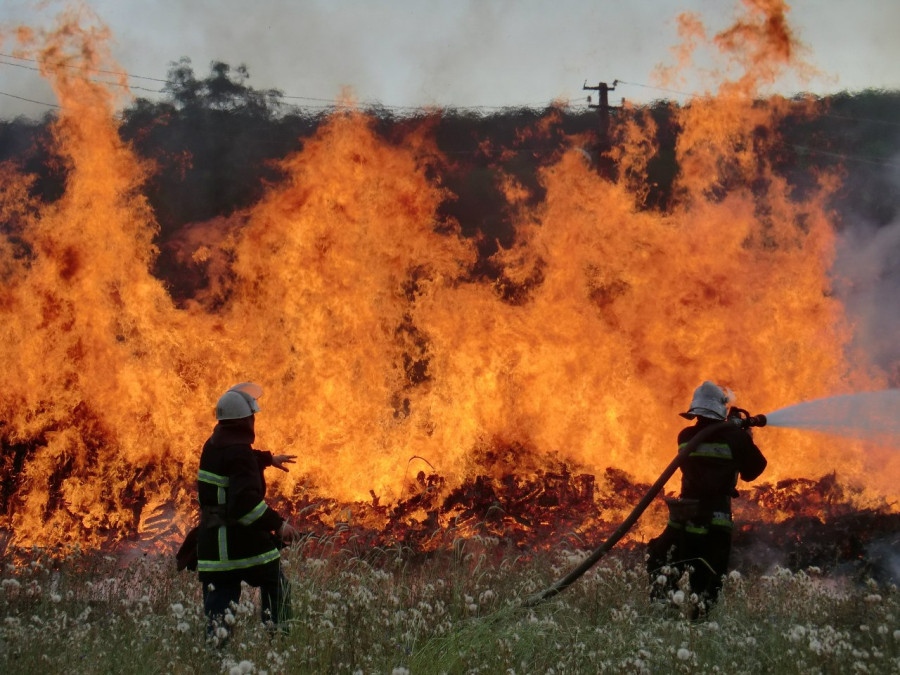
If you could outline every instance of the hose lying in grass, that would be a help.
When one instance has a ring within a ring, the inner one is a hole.
[[[585,573],[616,545],[619,541],[634,525],[652,501],[679,467],[682,461],[710,436],[734,421],[724,421],[705,428],[697,433],[689,442],[684,445],[628,516],[612,534],[580,564],[564,577],[558,580],[548,588],[527,598],[524,602],[524,607],[533,607],[563,591]]]

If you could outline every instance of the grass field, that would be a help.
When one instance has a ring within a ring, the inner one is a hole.
[[[0,588],[0,673],[406,673],[900,673],[900,597],[895,586],[870,580],[835,577],[813,568],[796,572],[778,567],[761,574],[731,573],[718,604],[705,622],[690,622],[679,612],[680,593],[665,607],[649,602],[641,549],[614,551],[564,593],[531,610],[521,607],[522,601],[573,568],[584,552],[565,551],[524,556],[491,538],[460,541],[452,550],[421,556],[400,549],[374,550],[364,557],[339,551],[324,556],[322,542],[305,542],[285,551],[283,563],[293,586],[294,619],[288,635],[271,635],[258,620],[258,593],[248,588],[233,615],[233,637],[223,649],[206,644],[199,585],[194,574],[175,571],[173,558],[157,556],[125,557],[77,554],[55,561],[37,552],[23,562],[5,561]]]

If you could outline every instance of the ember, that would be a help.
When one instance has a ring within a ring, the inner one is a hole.
[[[36,194],[33,178],[13,163],[2,166],[0,264],[0,373],[7,385],[0,407],[3,532],[9,546],[109,548],[127,542],[170,549],[192,523],[198,452],[211,427],[213,403],[226,387],[248,379],[263,384],[258,446],[298,454],[296,469],[272,486],[283,508],[311,533],[337,529],[347,546],[400,545],[427,552],[463,537],[493,536],[521,549],[569,539],[590,546],[611,529],[673,456],[678,411],[697,382],[710,377],[738,391],[740,404],[759,413],[811,398],[886,386],[888,377],[849,352],[852,330],[828,278],[836,234],[828,201],[839,185],[835,175],[812,175],[801,192],[772,168],[778,125],[786,116],[811,114],[812,106],[759,94],[779,69],[796,66],[790,33],[752,7],[738,30],[725,32],[715,44],[752,62],[741,77],[673,112],[679,173],[666,211],[644,209],[646,168],[656,149],[656,123],[647,115],[628,109],[614,130],[617,179],[600,175],[581,149],[584,137],[566,138],[563,150],[543,160],[534,185],[506,172],[502,188],[514,233],[508,244],[485,254],[470,224],[449,215],[454,196],[441,178],[462,170],[439,151],[427,121],[400,124],[390,141],[375,131],[375,120],[350,106],[336,113],[279,166],[283,174],[250,209],[185,226],[176,238],[187,277],[204,279],[177,304],[152,268],[158,253],[156,218],[142,190],[154,168],[119,137],[113,93],[82,73],[113,69],[103,28],[86,28],[69,12],[55,31],[18,30],[17,48],[38,60],[62,107],[52,126],[53,149],[67,179],[58,199]],[[797,518],[894,517],[900,464],[896,455],[860,442],[767,428],[759,437],[770,461],[769,484],[754,491],[747,513],[773,531]],[[528,133],[564,138],[557,110]],[[656,528],[664,516],[660,504],[647,513],[645,526]]]

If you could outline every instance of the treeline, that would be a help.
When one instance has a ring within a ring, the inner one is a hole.
[[[280,91],[253,89],[246,69],[213,62],[208,75],[199,78],[186,58],[171,65],[163,98],[155,101],[139,98],[122,113],[121,136],[158,168],[144,189],[160,226],[158,274],[166,278],[176,273],[164,245],[186,224],[228,214],[255,203],[267,185],[279,179],[275,161],[298,149],[326,118],[328,112],[312,112],[286,104]],[[459,222],[465,235],[487,234],[479,240],[485,262],[499,241],[505,243],[512,237],[509,207],[500,190],[502,175],[511,175],[530,190],[534,201],[543,198],[536,171],[555,160],[575,133],[585,139],[583,150],[596,161],[599,123],[596,111],[556,110],[557,122],[535,133],[536,123],[552,111],[518,108],[484,114],[462,109],[399,115],[386,108],[371,108],[376,130],[389,142],[400,142],[411,128],[427,120],[439,149],[451,160],[435,170],[454,197],[444,202],[443,215]],[[832,204],[840,219],[863,219],[878,226],[895,221],[900,213],[900,91],[866,91],[836,95],[816,101],[820,115],[788,117],[779,132],[782,142],[772,163],[800,190],[818,168],[842,168],[845,183]],[[52,201],[63,192],[65,180],[63,165],[54,159],[48,128],[52,113],[40,121],[20,119],[0,122],[0,161],[10,161],[36,177],[32,188],[42,200]],[[613,128],[621,115],[649,112],[657,123],[657,154],[648,165],[646,209],[666,210],[671,205],[673,181],[678,171],[674,149],[678,133],[670,103],[661,101],[640,109],[611,111]]]

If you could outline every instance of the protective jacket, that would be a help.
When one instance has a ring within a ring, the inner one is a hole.
[[[272,464],[272,453],[254,450],[251,445],[254,439],[252,418],[237,420],[224,420],[219,422],[202,450],[198,476],[198,496],[201,508],[201,520],[197,546],[198,556],[197,567],[201,582],[214,581],[221,577],[241,578],[264,565],[277,561],[280,556],[275,533],[280,527],[284,519],[265,503],[266,486],[263,471]]]
[[[699,432],[706,427],[717,424],[723,427],[694,449],[681,463],[682,478],[681,499],[697,500],[699,509],[703,513],[727,516],[728,523],[721,522],[717,524],[730,525],[731,509],[731,498],[737,496],[736,485],[739,477],[745,481],[751,481],[760,475],[768,463],[748,432],[735,425],[723,425],[716,420],[699,417],[695,425],[682,430],[678,437],[679,448],[683,448]]]

